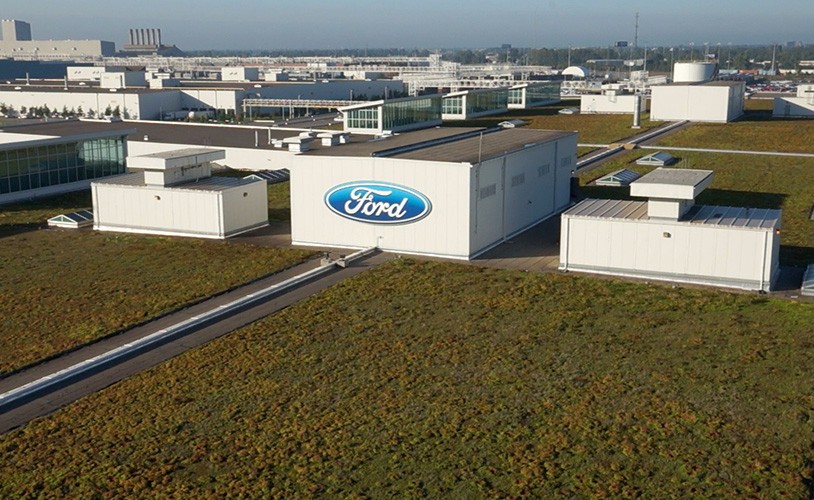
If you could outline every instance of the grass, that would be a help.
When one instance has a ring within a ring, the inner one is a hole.
[[[92,341],[200,299],[285,268],[307,259],[314,252],[285,248],[266,248],[220,241],[100,233],[84,230],[44,230],[45,219],[57,214],[90,206],[90,192],[86,191],[0,208],[0,377],[14,370]],[[288,217],[287,183],[270,186],[270,212],[279,217]]]
[[[642,128],[638,130],[632,130],[632,115],[611,115],[589,114],[559,115],[558,110],[568,107],[580,106],[577,101],[564,101],[560,104],[547,106],[525,110],[513,110],[501,115],[462,121],[446,121],[443,126],[476,127],[492,127],[505,120],[520,119],[529,122],[529,127],[537,129],[579,131],[578,141],[582,143],[603,144],[612,143],[663,124],[663,122],[652,122],[647,119],[648,115],[643,115]],[[586,153],[582,150],[580,154]]]
[[[814,158],[787,158],[768,156],[749,156],[733,154],[705,153],[695,153],[675,151],[674,155],[681,160],[677,167],[687,168],[710,169],[714,171],[713,184],[696,199],[700,204],[783,209],[780,261],[783,265],[804,266],[814,262],[814,221],[809,220],[809,212],[814,201]],[[629,198],[629,189],[585,185],[601,176],[621,168],[627,168],[645,174],[651,169],[635,165],[634,160],[653,151],[635,150],[619,160],[609,162],[598,169],[580,174],[583,195],[592,198]]]
[[[773,151],[807,153],[814,153],[814,144],[811,139],[814,135],[814,120],[798,119],[771,119],[771,112],[759,111],[748,112],[741,120],[727,124],[707,123],[695,123],[683,130],[660,139],[658,144],[663,146],[760,151]]]
[[[559,275],[492,270],[453,264],[396,261],[348,280],[274,316],[115,385],[0,438],[0,494],[5,497],[222,497],[226,496],[437,497],[480,498],[509,497],[809,497],[814,436],[814,398],[811,391],[813,305],[757,296]]]

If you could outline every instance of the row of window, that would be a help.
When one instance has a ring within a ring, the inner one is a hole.
[[[125,173],[125,162],[124,137],[109,139],[100,139],[62,144],[24,148],[0,152],[0,194],[22,191]]]
[[[378,119],[378,108],[365,108],[361,109],[358,109],[347,111],[347,128],[368,129],[378,129],[379,124]]]
[[[389,102],[385,101],[382,106],[383,114],[383,130],[391,130],[400,127],[431,121],[436,121],[441,119],[441,100],[440,96],[432,96],[426,98],[403,101],[393,101]]]

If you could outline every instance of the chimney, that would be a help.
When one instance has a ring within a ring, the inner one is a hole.
[[[157,29],[157,45],[161,46],[162,45],[161,30],[159,29]]]
[[[134,36],[133,29],[129,29],[129,45],[134,45]]]

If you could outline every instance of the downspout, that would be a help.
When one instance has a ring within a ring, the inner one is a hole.
[[[764,288],[766,267],[767,252],[768,238],[768,232],[764,232],[764,244],[762,254],[762,264],[760,274],[760,287],[759,291],[764,292]]]

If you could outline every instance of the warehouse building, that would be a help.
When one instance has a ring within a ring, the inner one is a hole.
[[[31,24],[23,21],[9,19],[5,19],[0,22],[0,28],[2,32],[2,40],[0,40],[0,57],[17,58],[62,59],[111,56],[115,55],[115,46],[113,42],[97,40],[32,40]]]
[[[437,256],[456,259],[470,259],[562,210],[570,204],[570,182],[576,156],[576,133],[520,129],[433,128],[394,136],[381,140],[358,142],[318,149],[295,156],[291,173],[291,227],[293,243],[307,246],[357,248],[377,247],[391,252]]]
[[[225,159],[225,151],[206,148],[189,148],[128,158],[128,173],[91,183],[95,230],[212,238],[225,238],[268,225],[268,205],[266,181],[259,180],[211,176],[211,163]]]
[[[561,225],[560,271],[576,271],[686,283],[692,283],[761,291],[770,291],[779,276],[780,210],[696,205],[693,200],[712,182],[712,171],[659,168],[631,183],[631,196],[648,197],[648,201],[586,199],[563,213]]]
[[[79,131],[53,134],[49,132],[32,134],[0,131],[0,204],[26,200],[84,189],[90,186],[92,180],[124,173],[127,152],[126,137],[133,129],[122,128],[117,130],[96,130],[92,132]],[[25,130],[24,126],[16,130]]]
[[[743,115],[744,103],[745,83],[741,81],[714,81],[698,83],[677,83],[651,87],[651,106],[650,119],[654,121],[680,121],[717,122],[724,123],[732,121]]]

